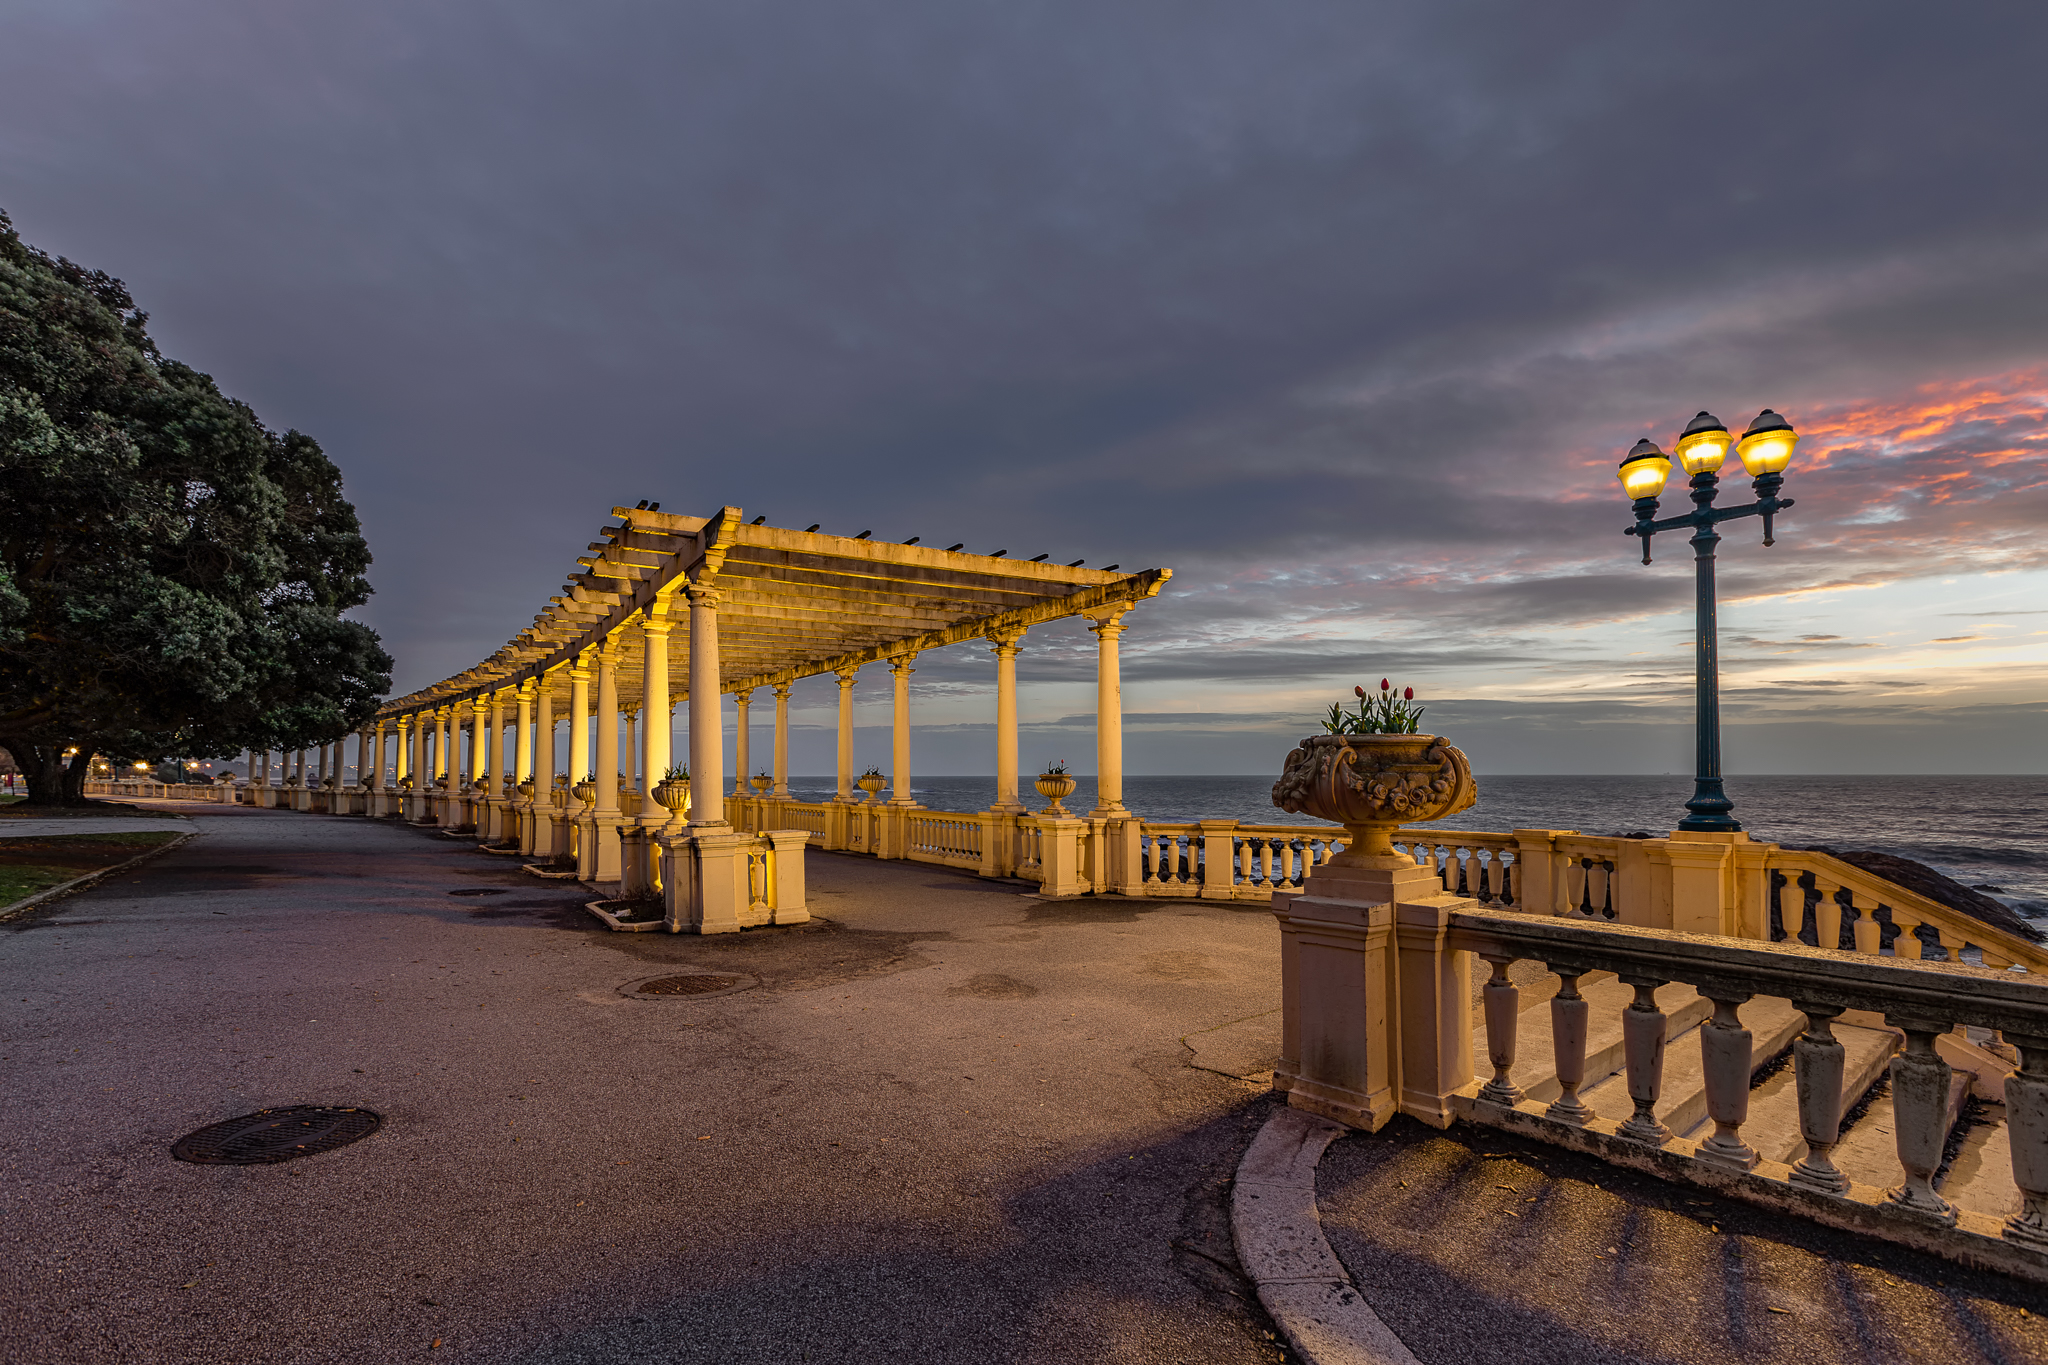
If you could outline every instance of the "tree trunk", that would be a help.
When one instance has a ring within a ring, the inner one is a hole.
[[[15,808],[39,806],[71,806],[87,804],[82,787],[91,762],[91,745],[82,741],[78,746],[79,753],[67,764],[64,758],[65,744],[46,744],[0,737],[0,746],[8,750],[21,770],[27,789],[26,799]]]

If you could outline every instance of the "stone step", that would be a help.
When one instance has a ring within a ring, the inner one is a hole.
[[[1675,1135],[1702,1138],[1712,1130],[1706,1115],[1706,1099],[1699,1024],[1680,1032],[1668,1025],[1662,1081],[1654,1113]],[[1760,997],[1744,1004],[1738,1014],[1752,1034],[1753,1058],[1767,1060],[1789,1044],[1804,1027],[1804,1016],[1786,1001]],[[1598,1116],[1621,1122],[1632,1116],[1635,1107],[1628,1093],[1625,1063],[1619,1058],[1614,1072],[1581,1088],[1582,1099]]]
[[[1752,1089],[1749,1121],[1742,1128],[1742,1136],[1765,1160],[1793,1164],[1806,1156],[1807,1148],[1800,1132],[1795,1083],[1796,1066],[1788,1065]],[[1854,1105],[1885,1072],[1893,1055],[1902,1047],[1903,1037],[1893,1029],[1835,1022],[1833,1032],[1845,1049],[1842,1095],[1845,1109]]]
[[[1589,1004],[1586,1076],[1588,1086],[1620,1069],[1624,1065],[1621,1013],[1635,998],[1634,989],[1605,972],[1582,975],[1577,989]],[[1530,1100],[1551,1101],[1561,1093],[1557,1082],[1549,1002],[1546,997],[1527,1006],[1518,1016],[1516,1058],[1510,1077]],[[1693,987],[1675,983],[1659,988],[1655,998],[1668,1017],[1667,1036],[1675,1036],[1711,1016],[1712,1006]],[[1473,1073],[1482,1083],[1493,1076],[1482,1010],[1474,1010]]]

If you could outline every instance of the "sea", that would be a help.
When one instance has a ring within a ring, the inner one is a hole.
[[[1735,817],[1755,840],[1803,847],[1824,846],[1840,851],[1871,850],[1914,859],[1986,893],[2048,928],[2048,776],[1759,776],[1725,778]],[[1446,830],[1505,832],[1518,828],[1572,829],[1587,834],[1668,833],[1683,815],[1693,780],[1674,776],[1480,776],[1478,804],[1439,825]],[[1126,776],[1124,804],[1141,817],[1166,821],[1233,818],[1250,823],[1320,824],[1307,816],[1290,817],[1271,804],[1272,775]],[[965,812],[986,809],[995,799],[995,781],[990,777],[917,777],[911,790],[916,800],[930,808]],[[792,795],[804,800],[825,799],[835,791],[832,777],[791,778]],[[1095,779],[1077,775],[1077,791],[1065,802],[1070,810],[1085,811],[1095,803]],[[1026,780],[1020,799],[1032,810],[1046,805]]]

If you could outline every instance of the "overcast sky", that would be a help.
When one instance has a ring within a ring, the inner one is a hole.
[[[1751,521],[1727,528],[1722,561],[1729,770],[1740,772],[2048,771],[2048,113],[2048,11],[2037,5],[1080,3],[564,3],[0,0],[0,202],[29,241],[127,279],[166,352],[208,371],[274,426],[313,433],[343,469],[376,556],[371,607],[407,691],[474,663],[526,624],[618,501],[700,513],[731,503],[779,524],[1176,571],[1170,592],[1126,618],[1130,769],[1140,772],[1266,772],[1326,701],[1382,674],[1418,686],[1482,772],[1666,772],[1690,766],[1692,566],[1681,536],[1643,568],[1612,469],[1637,436],[1668,441],[1703,406],[1737,428],[1768,404],[1806,433],[1773,549]],[[992,665],[966,645],[921,659],[914,688],[925,771],[989,770]],[[1060,755],[1090,769],[1087,637],[1065,626],[1032,633],[1021,666],[1027,764]],[[829,683],[800,690],[800,725],[829,725]],[[829,740],[802,730],[796,767],[829,769]]]

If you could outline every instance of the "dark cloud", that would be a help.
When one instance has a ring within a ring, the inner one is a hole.
[[[1498,677],[1587,663],[1601,649],[1573,631],[1684,610],[1693,590],[1682,537],[1639,566],[1611,470],[1637,435],[1666,439],[1702,403],[1736,423],[1769,401],[1811,432],[1772,551],[1752,523],[1725,528],[1723,603],[1974,569],[2048,566],[2041,404],[1953,396],[2048,362],[2048,180],[2035,174],[2048,106],[2036,68],[2048,17],[2032,7],[1480,5],[1134,3],[983,6],[913,0],[878,11],[821,2],[358,5],[40,3],[14,5],[0,54],[0,200],[32,241],[127,277],[168,351],[211,371],[273,423],[317,434],[344,467],[378,556],[372,608],[408,689],[475,662],[528,620],[614,502],[658,497],[671,510],[737,504],[780,523],[1177,570],[1170,591],[1132,616],[1125,675],[1137,685],[1231,685],[1428,669]],[[1085,634],[1034,631],[1022,667],[1040,682],[1093,677]],[[963,646],[920,661],[920,696],[967,697],[989,680],[986,652]],[[1815,621],[1755,626],[1750,649],[1858,647],[1851,632]]]

